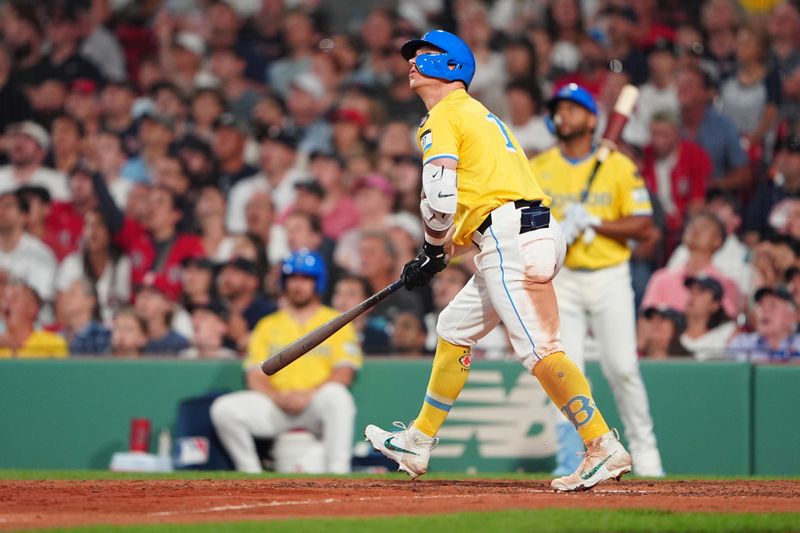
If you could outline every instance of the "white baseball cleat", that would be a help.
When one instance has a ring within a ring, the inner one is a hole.
[[[364,432],[366,440],[370,442],[376,450],[380,451],[386,457],[398,463],[400,471],[404,471],[413,479],[427,472],[431,450],[438,444],[439,439],[427,436],[412,426],[407,428],[403,423],[397,421],[392,423],[403,431],[392,432],[384,430],[374,425],[367,425]]]
[[[587,490],[610,479],[620,480],[624,474],[631,473],[632,463],[631,457],[620,442],[615,432],[611,431],[587,443],[587,450],[581,463],[577,470],[570,475],[555,479],[551,482],[551,486],[555,491],[566,492]]]

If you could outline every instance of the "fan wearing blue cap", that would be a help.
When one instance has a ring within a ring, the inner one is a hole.
[[[280,310],[261,319],[253,330],[248,344],[245,368],[247,389],[218,397],[211,406],[211,420],[220,439],[238,471],[257,473],[263,471],[253,438],[273,438],[297,428],[307,429],[320,439],[324,455],[324,471],[332,473],[346,473],[350,471],[355,415],[355,405],[349,388],[362,364],[362,355],[354,325],[348,324],[305,355],[273,376],[267,376],[260,369],[261,362],[285,346],[338,315],[335,310],[322,304],[319,299],[326,287],[327,269],[323,259],[318,253],[303,249],[290,254],[281,265],[282,304]]]
[[[649,411],[647,394],[638,369],[633,291],[629,262],[631,255],[630,241],[640,240],[650,235],[652,209],[648,192],[635,164],[625,155],[615,150],[598,166],[597,151],[594,141],[600,110],[595,98],[586,88],[572,83],[559,88],[549,101],[550,124],[558,140],[557,145],[531,159],[531,167],[547,194],[553,198],[552,212],[560,223],[568,244],[564,265],[554,285],[560,307],[563,341],[567,351],[579,367],[583,368],[585,339],[591,330],[599,345],[598,351],[613,391],[633,456],[633,469],[638,475],[658,477],[664,474]],[[582,442],[569,424],[561,422],[555,427],[559,444],[555,474],[570,472],[577,466],[576,452],[583,452]]]
[[[584,490],[631,471],[630,457],[608,426],[594,402],[586,378],[564,353],[559,331],[559,310],[551,282],[562,264],[566,244],[558,223],[550,217],[550,198],[544,193],[531,170],[526,155],[511,131],[493,112],[467,93],[477,64],[470,48],[459,36],[437,29],[402,45],[401,54],[409,62],[409,84],[429,110],[419,125],[418,141],[422,154],[422,197],[420,205],[425,237],[422,251],[402,268],[401,279],[407,290],[425,286],[446,266],[450,257],[477,247],[476,273],[439,315],[437,327],[438,341],[431,374],[421,410],[410,427],[390,432],[370,423],[364,433],[373,446],[414,478],[426,473],[431,451],[438,441],[436,436],[468,378],[472,346],[502,321],[507,328],[515,354],[526,370],[535,376],[566,417],[573,421],[589,450],[583,465],[574,474],[553,480],[552,488],[562,491]]]

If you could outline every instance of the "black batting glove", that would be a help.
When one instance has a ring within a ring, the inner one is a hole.
[[[422,250],[415,258],[404,265],[401,275],[401,279],[408,291],[418,287],[423,287],[428,285],[433,277],[447,266],[444,247],[440,245],[433,245],[425,242]]]

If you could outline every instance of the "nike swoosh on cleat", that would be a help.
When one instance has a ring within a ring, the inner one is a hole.
[[[583,472],[580,474],[580,478],[585,481],[592,477],[596,472],[617,452],[614,452],[592,468],[592,469],[587,472]]]
[[[384,445],[387,449],[398,452],[414,455],[418,455],[417,453],[395,446],[392,442],[395,436],[393,436],[388,438],[384,441]]]

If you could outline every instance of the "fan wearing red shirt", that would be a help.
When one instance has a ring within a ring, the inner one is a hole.
[[[93,184],[100,210],[112,231],[114,242],[131,258],[131,280],[134,285],[141,283],[148,272],[153,272],[155,276],[152,281],[157,282],[171,298],[177,300],[181,293],[181,270],[183,260],[189,257],[201,257],[205,255],[202,242],[196,235],[179,231],[179,225],[183,217],[183,211],[179,196],[164,186],[153,186],[148,192],[146,216],[141,222],[123,214],[116,205],[100,175],[94,175]]]
[[[703,208],[706,185],[711,176],[712,168],[710,159],[702,147],[693,142],[680,139],[680,119],[676,114],[668,111],[661,111],[654,114],[650,124],[651,142],[644,150],[643,177],[648,188],[658,200],[664,211],[667,225],[667,254],[679,243],[685,219],[698,212]]]

